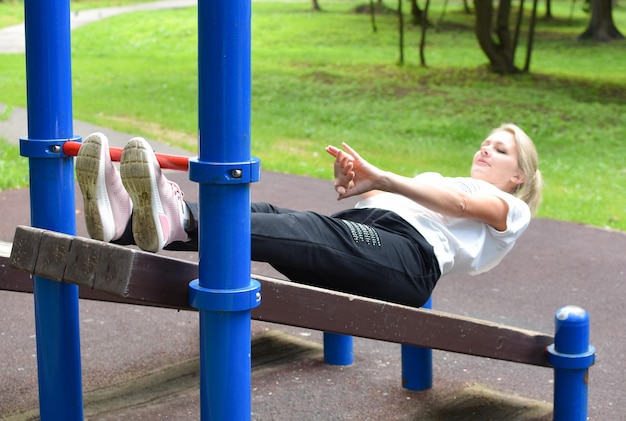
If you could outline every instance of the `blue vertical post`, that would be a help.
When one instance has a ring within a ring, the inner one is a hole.
[[[72,158],[62,155],[60,147],[63,142],[73,138],[70,26],[70,0],[25,0],[26,67],[27,87],[28,137],[22,138],[20,144],[21,155],[29,157],[31,212],[31,225],[73,235],[76,231],[73,162]],[[34,277],[34,296],[40,411],[41,419],[83,420],[78,307],[78,291],[77,286]]]
[[[323,336],[324,356],[324,360],[327,364],[336,365],[351,365],[353,362],[353,336],[338,334],[328,332],[324,332]]]
[[[257,181],[261,175],[259,161],[250,157],[251,48],[251,0],[198,1],[199,157],[190,161],[189,178],[199,183],[199,202],[200,206],[199,279],[190,283],[190,304],[199,310],[201,363],[200,386],[202,420],[246,420],[251,418],[251,309],[260,304],[260,285],[250,277],[250,182]]]
[[[558,421],[587,421],[588,409],[588,369],[595,361],[595,348],[589,344],[589,316],[585,310],[576,306],[564,306],[555,313],[555,343],[548,347],[548,361],[554,368],[554,407],[553,420]]]
[[[425,390],[432,388],[433,374],[432,349],[413,346],[402,344],[401,349],[402,373],[402,386],[407,389],[417,391]],[[432,296],[422,308],[432,309]]]

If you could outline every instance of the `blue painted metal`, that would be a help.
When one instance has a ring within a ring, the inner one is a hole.
[[[199,183],[200,225],[199,259],[199,279],[190,283],[190,304],[199,309],[200,326],[201,376],[200,385],[202,420],[249,420],[251,416],[251,309],[260,304],[260,285],[250,276],[250,182],[260,179],[259,160],[250,158],[251,46],[251,4],[249,0],[215,1],[199,0],[198,6],[199,152],[198,159],[190,161],[190,179]]]
[[[76,231],[73,160],[55,152],[54,144],[59,144],[73,137],[71,68],[70,19],[69,0],[25,0],[26,62],[28,121],[28,136],[21,141],[21,154],[29,157],[31,211],[31,225],[73,235]],[[36,329],[40,416],[42,420],[83,420],[78,303],[78,291],[77,286],[34,277],[34,300]]]
[[[216,184],[237,184],[255,182],[260,179],[260,163],[259,159],[255,157],[251,157],[249,161],[241,162],[229,162],[211,163],[207,165],[194,158],[189,159],[189,176],[191,180],[202,180],[207,183]]]
[[[324,332],[323,336],[324,354],[324,360],[327,364],[344,366],[353,364],[353,336],[338,334],[328,332]]]
[[[53,139],[46,140],[44,139],[37,139],[31,140],[28,136],[20,138],[20,155],[31,158],[63,158],[72,157],[64,153],[63,146],[67,141],[76,142],[81,142],[83,138],[76,136],[71,138]]]
[[[432,349],[413,346],[402,344],[401,349],[402,373],[402,386],[409,390],[419,391],[432,388],[433,380],[433,366]],[[432,296],[422,308],[432,309]]]
[[[555,317],[555,343],[548,348],[548,361],[554,368],[554,409],[553,420],[558,421],[580,421],[587,420],[588,410],[588,368],[595,363],[595,348],[589,344],[589,314],[583,309],[576,306],[565,306],[557,311]]]

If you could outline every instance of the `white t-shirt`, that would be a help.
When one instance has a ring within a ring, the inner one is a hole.
[[[382,193],[360,201],[356,204],[356,208],[377,208],[391,211],[397,214],[414,227],[432,245],[440,266],[442,276],[454,273],[469,273],[473,275],[487,271],[496,266],[513,247],[515,242],[530,223],[531,213],[527,204],[514,196],[501,190],[487,182],[471,178],[449,178],[437,173],[422,173],[414,178],[432,183],[443,184],[470,193],[485,192],[494,194],[506,201],[509,207],[506,231],[499,231],[484,223],[464,218],[450,217],[431,210],[401,195],[389,193]]]

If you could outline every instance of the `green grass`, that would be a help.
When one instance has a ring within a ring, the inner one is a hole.
[[[328,178],[332,168],[322,149],[326,144],[347,141],[372,162],[387,169],[407,174],[432,170],[452,175],[467,175],[472,154],[490,128],[511,120],[525,129],[538,144],[545,181],[544,200],[539,216],[626,230],[626,65],[625,42],[598,44],[575,41],[575,37],[585,29],[588,17],[577,9],[569,22],[569,1],[554,1],[552,10],[558,20],[538,23],[530,75],[502,77],[484,71],[486,60],[471,31],[473,19],[461,12],[459,4],[451,5],[439,31],[428,32],[426,56],[428,68],[420,68],[416,50],[420,29],[407,26],[405,66],[397,66],[397,21],[392,15],[377,16],[378,32],[373,34],[368,17],[350,12],[359,2],[345,0],[322,3],[323,13],[309,12],[309,3],[253,3],[253,73],[252,136],[253,154],[261,158],[263,169]],[[122,15],[73,31],[74,117],[118,130],[165,140],[195,152],[197,124],[196,9]],[[4,55],[0,83],[0,102],[25,106],[24,55]],[[618,27],[626,31],[626,11],[618,8],[613,12]],[[439,19],[439,2],[433,6],[433,20]],[[525,50],[519,48],[517,64],[521,67]]]
[[[10,189],[22,187],[28,185],[29,180],[28,165],[28,161],[20,157],[19,145],[13,143],[9,143],[4,139],[0,139],[0,191]],[[0,121],[6,121],[13,109],[12,105],[5,107],[1,107]]]
[[[0,190],[4,190],[22,187],[28,184],[28,161],[20,157],[19,150],[19,146],[15,144],[10,144],[5,141],[0,141],[0,174],[3,174],[0,178]]]
[[[0,3],[0,28],[17,24],[24,22],[24,8],[23,1],[9,1],[7,2]]]

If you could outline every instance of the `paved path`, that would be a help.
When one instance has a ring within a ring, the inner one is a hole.
[[[138,11],[146,11],[164,9],[186,8],[197,5],[197,0],[164,0],[156,2],[136,4],[132,5],[108,8],[92,9],[72,12],[70,16],[70,24],[72,29],[103,19],[120,14]],[[25,50],[25,25],[23,23],[0,29],[0,53],[23,53]]]
[[[400,388],[400,354],[398,345],[359,339],[355,341],[355,365],[346,368],[321,364],[320,332],[254,322],[253,332],[277,349],[288,348],[296,351],[282,361],[264,362],[253,356],[253,420],[305,419],[310,420],[347,419],[430,420],[492,419],[505,420],[549,420],[552,397],[552,374],[551,370],[435,351],[435,388],[429,392],[413,393]],[[577,304],[589,310],[591,317],[591,342],[598,350],[598,359],[589,376],[589,419],[610,421],[624,419],[626,368],[622,310],[626,297],[626,274],[623,252],[626,248],[626,234],[570,223],[539,219],[534,222],[508,258],[497,269],[477,277],[457,276],[441,279],[433,297],[437,309],[551,333],[554,313],[562,305]],[[199,408],[197,369],[198,348],[197,344],[198,320],[194,313],[107,303],[80,301],[81,339],[86,416],[90,419],[166,419],[197,420]],[[37,378],[32,295],[0,291],[0,402],[0,419],[30,420],[25,414],[10,416],[22,410],[37,415]],[[329,213],[344,205],[336,201],[329,181],[264,172],[261,181],[252,185],[252,200],[265,200],[286,206]],[[11,241],[16,225],[29,223],[29,189],[0,191],[0,241]],[[120,13],[163,7],[186,7],[196,3],[177,0],[131,6],[114,11],[86,11],[73,18],[73,27]],[[26,110],[15,107],[6,121],[0,121],[0,136],[14,142],[26,134]],[[75,120],[75,133],[83,137],[94,131],[105,131],[114,146],[121,146],[132,136]],[[23,29],[0,30],[0,53],[16,47]],[[172,174],[193,201],[197,194],[197,185],[189,181],[184,173]],[[82,201],[78,192],[76,202],[78,235],[87,235],[82,216]],[[186,153],[156,142],[151,142],[158,152]],[[271,268],[253,263],[253,272],[273,275]],[[194,261],[196,253],[183,253],[175,256]]]

